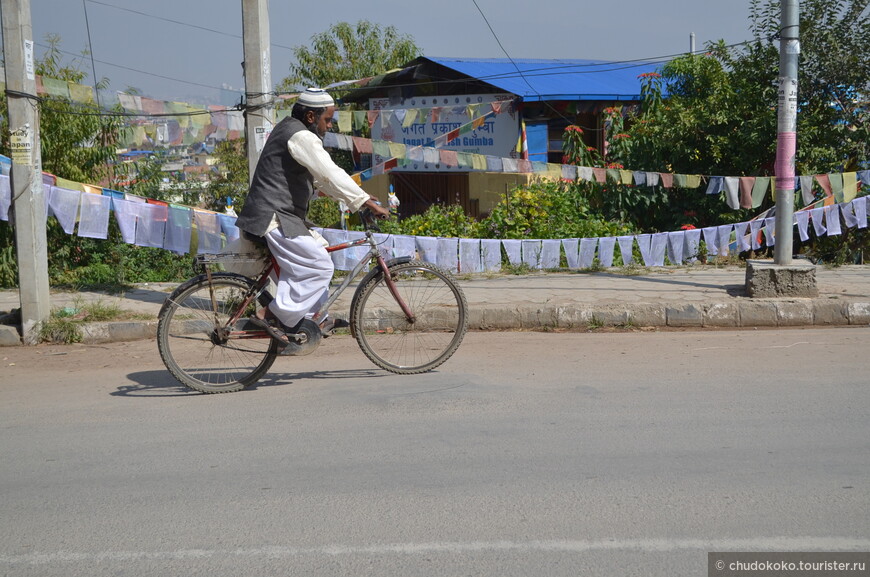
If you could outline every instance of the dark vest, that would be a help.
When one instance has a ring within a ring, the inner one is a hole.
[[[277,216],[283,235],[288,238],[303,235],[310,235],[305,222],[308,212],[309,202],[314,192],[313,178],[309,171],[291,156],[287,147],[288,140],[297,132],[307,130],[303,123],[291,117],[286,117],[275,126],[265,144],[258,161],[249,191],[242,210],[237,219],[236,226],[252,235],[263,236],[272,220],[273,214]]]

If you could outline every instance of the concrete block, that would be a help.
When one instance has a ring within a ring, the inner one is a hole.
[[[709,305],[704,309],[703,326],[708,327],[735,327],[739,325],[739,311],[736,303],[719,303]]]
[[[814,320],[814,325],[845,325],[849,324],[846,304],[836,299],[817,299],[813,302]]]
[[[108,324],[108,333],[110,340],[114,342],[139,340],[156,336],[156,322],[113,322]]]
[[[795,261],[789,265],[778,265],[770,261],[748,260],[746,272],[746,293],[753,298],[800,297],[812,298],[818,296],[818,290],[816,282],[815,265],[806,261]]]
[[[629,315],[625,308],[617,307],[599,306],[590,311],[590,316],[589,323],[594,323],[606,326],[622,326],[628,323]]]
[[[110,324],[106,322],[92,322],[90,323],[82,323],[79,327],[82,337],[82,342],[88,344],[94,344],[111,342],[108,325]]]
[[[9,325],[0,325],[0,346],[17,346],[22,344],[21,338],[16,327]]]
[[[771,301],[756,301],[744,300],[739,303],[740,326],[745,327],[772,326],[777,326],[778,321],[776,303]]]
[[[667,326],[667,316],[665,307],[661,305],[636,305],[629,310],[627,316],[628,323],[637,327],[648,327]]]
[[[703,311],[694,305],[681,305],[683,306],[667,307],[666,312],[668,326],[677,327],[698,326],[702,326],[703,322]]]
[[[778,324],[780,326],[812,326],[814,322],[813,302],[810,299],[805,301],[775,301]]]
[[[847,313],[850,324],[857,325],[866,325],[870,324],[870,302],[854,302],[847,305]]]

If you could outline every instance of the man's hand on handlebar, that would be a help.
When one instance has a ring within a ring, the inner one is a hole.
[[[384,220],[388,219],[390,215],[389,210],[383,206],[374,198],[371,198],[363,204],[364,209],[368,209],[371,213],[374,218]]]

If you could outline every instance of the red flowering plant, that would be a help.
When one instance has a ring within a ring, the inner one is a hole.
[[[563,160],[565,164],[571,164],[579,166],[589,166],[587,167],[599,166],[600,159],[596,149],[587,145],[583,138],[584,132],[579,126],[573,125],[569,125],[565,130],[563,134]]]

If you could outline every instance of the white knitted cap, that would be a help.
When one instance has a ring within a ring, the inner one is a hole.
[[[308,88],[300,94],[297,100],[298,104],[312,108],[325,108],[336,105],[333,99],[325,90],[318,88]]]

